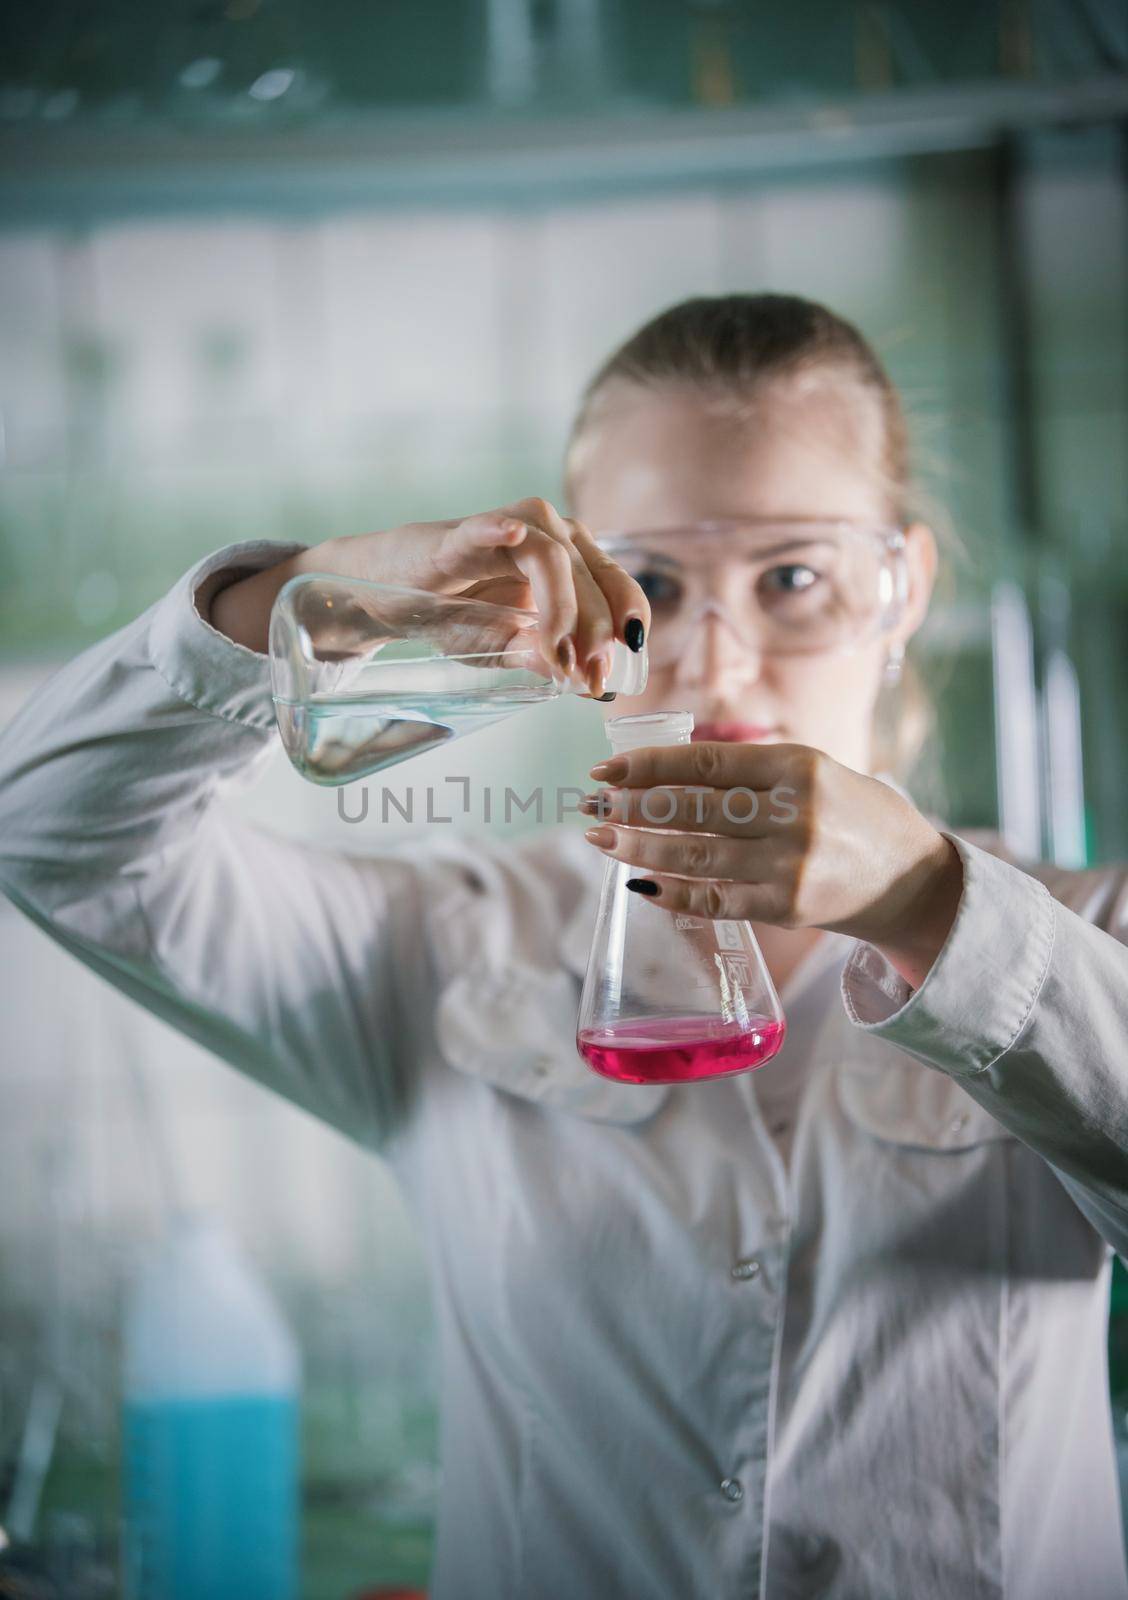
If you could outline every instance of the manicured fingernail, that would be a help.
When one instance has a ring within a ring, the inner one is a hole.
[[[657,897],[660,893],[660,886],[651,880],[633,878],[626,881],[626,888],[631,891],[651,897]]]
[[[603,827],[586,829],[585,838],[595,846],[606,849],[614,846],[616,839],[614,829]]]
[[[589,776],[594,779],[615,782],[627,776],[628,764],[625,757],[614,757],[596,764],[590,769]]]
[[[632,617],[627,622],[624,628],[624,639],[628,647],[634,652],[641,651],[645,636],[643,623],[638,617]]]
[[[557,649],[557,659],[566,673],[570,673],[574,671],[577,664],[577,660],[574,642],[569,634],[559,642]]]
[[[605,681],[609,668],[609,664],[605,656],[601,653],[588,661],[586,669],[586,679],[590,694],[595,699],[602,699],[605,692]]]
[[[609,703],[615,701],[617,697],[617,691],[609,691],[598,696],[592,697],[600,703]]]
[[[614,810],[621,791],[605,789],[583,796],[578,808],[582,814],[608,818]]]

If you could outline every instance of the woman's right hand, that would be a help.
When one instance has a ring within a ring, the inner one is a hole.
[[[261,652],[266,651],[270,610],[277,593],[288,579],[304,572],[323,572],[537,610],[542,649],[570,676],[584,683],[591,695],[602,695],[613,638],[623,639],[637,650],[651,623],[648,602],[637,582],[599,548],[584,525],[561,515],[549,502],[536,497],[460,520],[409,524],[391,530],[329,540],[221,590],[211,604],[211,624],[234,641]]]

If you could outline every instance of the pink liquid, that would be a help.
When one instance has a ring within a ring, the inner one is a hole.
[[[776,1054],[784,1041],[785,1022],[764,1018],[751,1019],[749,1023],[711,1021],[701,1017],[627,1019],[607,1028],[582,1029],[577,1038],[578,1052],[596,1072],[610,1079],[635,1084],[681,1083],[705,1080],[756,1068]]]

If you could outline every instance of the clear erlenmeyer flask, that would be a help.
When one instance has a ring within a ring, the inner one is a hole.
[[[626,883],[639,869],[611,859],[607,860],[592,947],[581,1000],[577,1034],[578,1052],[598,1074],[622,1082],[643,1084],[695,1082],[755,1069],[776,1054],[782,1045],[786,1028],[783,1010],[748,921],[715,921],[664,910],[650,898],[628,891]],[[693,726],[692,713],[671,712],[610,718],[606,727],[614,750],[689,742]]]
[[[537,613],[462,597],[322,574],[303,574],[284,585],[272,609],[269,640],[273,697],[281,738],[294,767],[311,782],[338,786],[369,775],[430,748],[494,723],[529,705],[583,690],[542,655]],[[615,640],[606,688],[609,693],[637,694],[646,686],[646,648],[636,654]]]

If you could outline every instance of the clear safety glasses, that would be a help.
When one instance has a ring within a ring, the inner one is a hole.
[[[595,534],[599,545],[636,579],[649,599],[653,619],[648,642],[651,664],[661,666],[685,657],[707,617],[718,619],[750,650],[774,654],[803,654],[854,650],[892,628],[901,616],[908,592],[903,529],[832,520],[773,521],[725,519],[651,530],[608,530]]]

